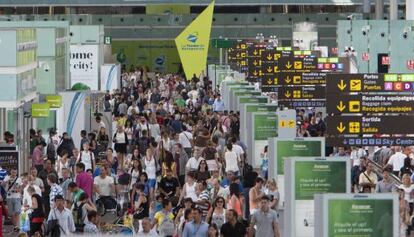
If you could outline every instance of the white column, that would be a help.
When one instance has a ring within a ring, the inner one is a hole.
[[[390,8],[389,6],[390,12],[389,11],[390,16],[390,20],[397,20],[398,18],[398,0],[390,0]]]
[[[378,20],[382,20],[384,16],[384,0],[376,0],[375,3],[375,19]]]
[[[406,0],[406,20],[414,20],[414,0]]]

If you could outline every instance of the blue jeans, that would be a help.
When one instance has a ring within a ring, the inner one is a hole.
[[[244,219],[247,220],[249,219],[250,213],[249,198],[249,194],[250,188],[246,187],[243,189],[244,203],[245,201],[244,210]]]

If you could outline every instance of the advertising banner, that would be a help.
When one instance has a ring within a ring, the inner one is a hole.
[[[266,113],[260,112],[254,112],[250,114],[252,118],[251,121],[251,126],[248,127],[248,134],[252,134],[248,138],[247,148],[248,146],[249,155],[252,159],[250,163],[254,168],[259,168],[262,162],[264,147],[268,145],[268,138],[273,137],[277,137],[278,122],[278,118],[277,113],[273,112]]]
[[[296,138],[292,139],[274,138],[270,138],[269,141],[269,151],[268,155],[269,161],[269,177],[277,177],[277,182],[279,187],[280,193],[280,201],[281,205],[284,205],[285,197],[284,189],[285,181],[284,164],[285,160],[294,157],[306,157],[310,158],[319,157],[325,157],[325,138]]]
[[[277,104],[241,104],[239,105],[240,111],[240,140],[245,143],[246,143],[247,139],[247,122],[248,124],[247,117],[247,113],[258,112],[276,112],[278,108]]]
[[[211,30],[212,20],[214,9],[214,1],[186,28],[185,28],[175,40],[177,48],[183,67],[187,80],[191,80],[194,74],[198,77],[201,73],[206,67],[208,51],[210,40],[210,34]]]
[[[82,83],[88,86],[92,90],[98,90],[99,63],[99,45],[70,45],[70,68],[71,86],[77,83]]]
[[[101,66],[101,71],[100,90],[103,91],[108,91],[112,92],[115,88],[116,89],[120,88],[121,78],[121,68],[119,64],[105,64]]]
[[[326,237],[341,237],[345,236],[350,237],[395,237],[400,236],[399,219],[399,213],[398,198],[397,194],[369,194],[363,195],[341,194],[319,194],[315,196],[315,216],[319,216],[315,220],[315,236]]]
[[[315,222],[314,209],[314,195],[324,193],[348,193],[350,190],[350,164],[348,159],[342,158],[325,160],[325,158],[292,158],[285,161],[286,184],[285,188],[286,200],[285,218],[286,216],[285,236],[300,237],[314,237],[314,226]]]
[[[59,95],[47,95],[46,98],[46,102],[49,104],[50,108],[60,108],[62,105],[62,97]]]

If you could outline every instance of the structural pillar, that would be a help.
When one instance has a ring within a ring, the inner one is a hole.
[[[414,20],[414,0],[406,0],[406,20]]]
[[[363,0],[363,13],[365,14],[369,14],[371,12],[370,7],[370,0]]]
[[[375,19],[378,20],[382,20],[384,17],[384,0],[376,0],[375,3]]]
[[[397,20],[398,18],[398,0],[390,0],[390,5],[389,9],[390,20]]]

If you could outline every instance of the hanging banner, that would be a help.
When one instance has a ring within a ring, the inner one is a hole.
[[[99,61],[99,56],[98,58],[99,50],[99,45],[70,45],[70,67],[71,87],[77,83],[81,83],[86,85],[92,90],[98,90]]]
[[[210,36],[214,6],[214,1],[186,28],[175,40],[176,45],[180,57],[187,80],[191,80],[194,74],[198,77],[201,73],[206,67],[209,43],[210,43]]]
[[[46,98],[46,102],[49,104],[50,108],[60,108],[62,105],[62,97],[59,95],[47,95]]]

